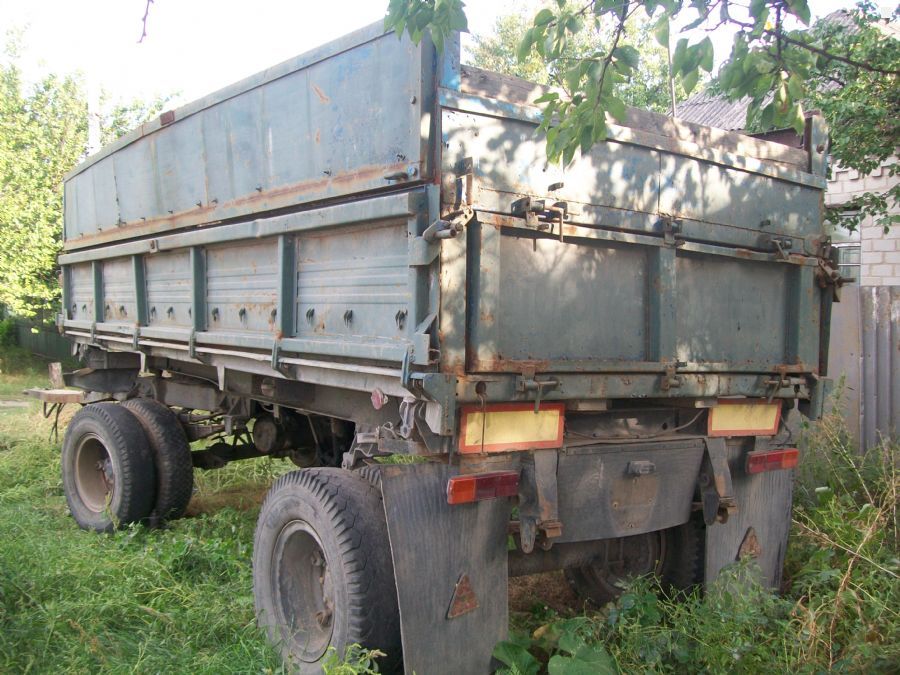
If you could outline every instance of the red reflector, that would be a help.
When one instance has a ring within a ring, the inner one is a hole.
[[[799,461],[799,450],[794,448],[786,448],[772,451],[762,451],[752,452],[747,455],[746,470],[747,474],[754,474],[768,471],[788,469],[796,467]]]
[[[518,472],[512,471],[503,471],[487,473],[455,476],[448,481],[447,490],[447,498],[448,504],[459,504],[503,497],[514,496],[518,494]]]

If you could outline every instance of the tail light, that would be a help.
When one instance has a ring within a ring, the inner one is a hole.
[[[786,448],[770,451],[760,451],[752,452],[747,455],[746,466],[746,472],[749,474],[755,474],[768,471],[790,469],[796,467],[799,461],[799,450],[795,448]]]
[[[487,473],[455,476],[448,481],[447,490],[447,500],[450,505],[468,503],[483,500],[514,496],[518,494],[518,484],[519,474],[515,471],[500,471]]]

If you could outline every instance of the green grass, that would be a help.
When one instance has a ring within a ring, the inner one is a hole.
[[[41,416],[37,402],[25,408],[0,409],[0,672],[70,673],[119,672],[179,672],[212,673],[282,672],[279,659],[255,625],[251,589],[250,559],[259,498],[274,475],[286,469],[280,461],[256,460],[197,476],[198,491],[190,508],[195,516],[181,520],[161,531],[136,527],[108,537],[80,531],[68,515],[59,474],[59,444],[48,441],[50,423]],[[2,377],[7,391],[36,375],[28,371]]]
[[[197,490],[187,517],[160,531],[136,527],[107,537],[81,531],[67,514],[59,473],[59,443],[49,440],[50,422],[42,418],[37,402],[22,408],[0,407],[0,672],[69,673],[172,672],[217,673],[281,672],[280,661],[254,623],[250,566],[254,525],[262,496],[274,477],[294,467],[288,462],[263,459],[236,463],[218,471],[197,472]],[[804,462],[796,487],[796,505],[783,596],[776,596],[746,581],[747,569],[737,566],[708,593],[673,602],[646,580],[637,580],[615,606],[584,612],[574,604],[554,610],[536,600],[533,611],[513,613],[513,640],[498,649],[513,672],[701,672],[895,672],[900,659],[900,569],[897,526],[898,448],[889,445],[862,458],[853,450],[839,422],[832,417],[804,436]],[[0,359],[0,391],[10,397],[26,386],[41,385],[46,377],[43,363],[20,356]],[[366,653],[354,653],[351,664],[332,660],[330,673],[366,672]]]
[[[0,399],[20,397],[23,390],[29,388],[49,386],[48,363],[24,349],[14,346],[6,346],[0,349]]]
[[[538,604],[530,615],[516,616],[511,641],[500,645],[496,654],[508,664],[507,673],[574,672],[611,673],[655,672],[672,673],[815,673],[833,670],[856,673],[895,673],[900,671],[900,554],[897,511],[900,482],[900,446],[888,442],[862,456],[854,448],[839,417],[829,416],[813,429],[805,428],[801,445],[803,461],[795,484],[795,505],[781,596],[753,584],[752,562],[734,565],[704,594],[696,592],[686,598],[670,599],[650,580],[636,580],[616,604],[594,612],[556,612]]]

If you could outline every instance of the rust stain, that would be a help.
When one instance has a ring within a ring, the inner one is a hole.
[[[315,133],[314,139],[316,144],[319,144],[321,140],[321,132],[318,128]]]
[[[322,103],[330,103],[330,99],[319,86],[313,84],[312,87],[315,93],[319,99]]]

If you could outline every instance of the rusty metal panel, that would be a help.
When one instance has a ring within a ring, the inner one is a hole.
[[[658,152],[641,147],[611,142],[596,144],[587,157],[579,156],[565,169],[547,162],[545,141],[535,134],[536,123],[509,118],[501,118],[453,110],[444,110],[442,116],[442,133],[444,145],[444,168],[449,171],[464,157],[472,157],[476,176],[474,202],[491,210],[508,211],[512,199],[526,194],[643,213],[656,213],[658,200],[659,158]],[[547,187],[562,181],[564,186],[550,194]]]
[[[134,324],[137,320],[136,301],[132,262],[130,258],[120,258],[104,261],[102,265],[102,284],[104,303],[103,314],[105,323]]]
[[[411,299],[406,219],[309,235],[297,240],[296,335],[301,338],[315,338],[336,341],[359,338],[393,341],[403,340],[407,334],[405,329]]]
[[[878,444],[884,439],[895,437],[900,429],[900,286],[860,287],[861,302],[862,368],[862,394],[861,407],[862,447],[868,449]]]
[[[94,320],[93,272],[91,263],[81,263],[83,264],[72,265],[67,268],[68,287],[67,300],[69,306],[67,310],[67,315],[70,320],[90,322]]]
[[[676,526],[686,522],[690,516],[695,484],[704,450],[703,442],[698,441],[660,442],[626,446],[593,446],[570,448],[560,454],[557,479],[560,486],[559,517],[563,525],[562,535],[557,542],[572,542],[629,536]],[[633,462],[643,462],[653,469],[640,475],[629,471]]]
[[[144,261],[149,325],[189,328],[193,322],[190,315],[192,295],[192,283],[189,253],[186,249],[145,256]]]
[[[395,187],[397,182],[418,183],[430,177],[430,124],[434,69],[433,45],[427,40],[415,46],[407,37],[399,41],[393,33],[385,35],[380,23],[272,68],[175,111],[172,116],[149,122],[80,165],[66,180],[66,247],[71,249],[249,215],[258,212]]]
[[[811,234],[821,234],[821,222],[820,191],[798,184],[676,155],[663,154],[659,172],[660,177],[659,212],[677,217],[722,225],[804,237]]]
[[[206,251],[206,310],[208,330],[274,332],[277,318],[278,270],[277,239],[270,238],[265,240],[209,247]]]
[[[471,280],[473,310],[470,339],[474,358],[472,370],[493,371],[500,361],[553,361],[571,359],[614,359],[644,361],[646,353],[646,328],[645,305],[647,278],[647,256],[640,247],[611,247],[583,246],[550,238],[535,239],[525,236],[502,235],[499,227],[484,225],[472,231],[473,238],[481,240],[472,261]]]
[[[787,349],[788,321],[799,320],[788,315],[792,270],[788,265],[742,261],[711,256],[678,255],[676,259],[677,315],[676,346],[678,360],[684,362],[733,362],[750,361],[775,365],[784,363]]]

